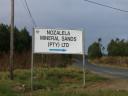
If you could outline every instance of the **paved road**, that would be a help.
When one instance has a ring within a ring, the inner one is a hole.
[[[115,77],[128,78],[128,69],[121,69],[106,67],[100,66],[92,64],[89,64],[86,60],[86,66],[85,64],[86,69],[97,73],[100,74],[105,75],[103,74],[113,76]],[[75,63],[74,63],[77,67],[82,68],[82,61],[78,60],[75,60]]]

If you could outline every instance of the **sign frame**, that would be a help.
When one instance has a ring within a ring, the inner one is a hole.
[[[35,46],[35,29],[43,29],[48,30],[44,28],[34,28],[33,31],[33,39],[32,37],[33,41],[33,53],[36,54],[78,54],[76,55],[81,54],[82,55],[84,53],[83,48],[83,42],[84,36],[83,38],[84,32],[83,30],[73,29],[69,29],[70,31],[76,31],[74,30],[78,31],[81,31],[82,33],[81,39],[83,40],[81,41],[82,47],[81,45],[82,49],[81,47],[82,53],[58,53],[52,52],[54,53],[50,52],[34,52]],[[60,28],[61,29],[57,28],[59,29],[52,29],[52,28],[49,30],[68,30],[68,29],[64,29]],[[59,48],[58,47],[58,49],[59,49]]]

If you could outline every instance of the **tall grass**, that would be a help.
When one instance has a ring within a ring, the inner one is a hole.
[[[34,78],[33,87],[34,87],[33,96],[127,96],[128,94],[128,92],[127,91],[115,90],[110,90],[108,89],[104,90],[98,89],[94,91],[86,89],[87,87],[97,83],[102,82],[109,80],[109,79],[93,74],[87,71],[86,74],[86,86],[83,86],[83,77],[82,79],[83,74],[82,70],[70,67],[66,68],[39,68],[34,69],[34,75],[33,80]],[[9,80],[8,73],[6,72],[0,72],[0,96],[30,96],[30,91],[31,93],[30,87],[31,89],[30,82],[30,70],[23,70],[19,69],[21,70],[15,70],[14,75],[15,73],[15,77],[13,81]]]
[[[83,73],[81,70],[74,68],[69,67],[67,68],[42,68],[34,69],[34,75],[33,80],[34,78],[33,86],[35,95],[36,93],[40,94],[40,90],[43,92],[48,92],[46,93],[47,95],[50,91],[51,96],[53,96],[57,94],[60,95],[59,90],[63,90],[62,92],[64,92],[64,90],[81,87],[82,87],[83,81],[83,77],[82,79]],[[31,77],[30,70],[23,70],[19,69],[14,71],[14,75],[15,77],[13,81],[9,80],[9,74],[6,72],[0,72],[1,77],[0,78],[0,96],[18,96],[22,95],[27,94],[26,96],[30,96],[28,94],[30,93],[31,89],[31,85],[30,80]],[[88,71],[86,74],[87,77],[86,78],[87,81],[85,82],[96,82],[100,81],[105,80],[105,79],[99,76],[91,74]],[[36,96],[38,96],[37,94]],[[38,95],[40,96],[42,95]],[[43,96],[45,96],[44,94]]]
[[[22,69],[26,69],[30,68],[31,61],[31,57],[30,54],[31,56],[30,52],[24,52],[22,53],[14,53],[14,69],[20,69],[18,68]],[[4,54],[0,54],[0,71],[8,71],[9,67],[9,59],[10,61],[9,57],[9,53],[2,53]]]
[[[116,57],[107,56],[97,59],[92,60],[91,63],[97,64],[108,65],[112,66],[123,67],[128,68],[128,57],[118,57],[120,56]]]

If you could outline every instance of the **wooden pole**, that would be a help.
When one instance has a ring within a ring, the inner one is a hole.
[[[14,52],[14,0],[11,0],[11,24],[10,28],[11,26],[10,35],[10,64],[9,68],[10,72],[10,79],[13,80],[14,79],[13,70],[13,66]]]

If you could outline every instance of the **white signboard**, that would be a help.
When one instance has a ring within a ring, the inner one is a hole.
[[[83,40],[82,31],[78,30],[66,30],[50,29],[34,29],[34,38],[33,36],[34,44],[34,53],[53,53],[68,54],[83,54],[83,43],[82,45]]]

